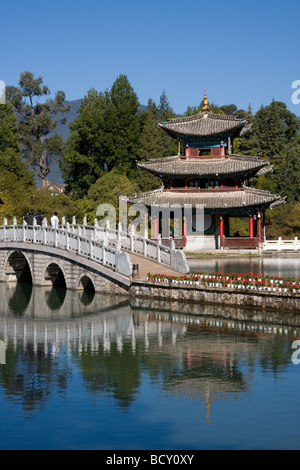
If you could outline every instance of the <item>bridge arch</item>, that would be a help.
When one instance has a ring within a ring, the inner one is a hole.
[[[32,284],[33,280],[31,267],[30,262],[26,253],[20,251],[20,250],[16,250],[8,253],[4,262],[4,281],[9,282],[26,282]]]
[[[89,288],[96,293],[117,293],[126,294],[130,291],[131,281],[130,277],[126,276],[109,265],[104,265],[95,259],[90,259],[86,254],[86,256],[54,246],[49,247],[42,244],[17,241],[2,241],[0,244],[0,282],[18,282],[18,280],[25,280],[35,286],[40,286],[51,287],[55,285],[60,285],[69,290],[75,291],[77,290],[83,293],[90,293]],[[112,260],[109,257],[107,261]]]
[[[63,268],[57,260],[51,260],[47,265],[43,275],[44,277],[43,281],[43,285],[56,286],[64,287],[67,288],[67,279]]]
[[[94,282],[91,277],[85,274],[81,275],[83,276],[80,276],[78,288],[78,290],[88,291],[93,292],[95,292],[95,286]]]

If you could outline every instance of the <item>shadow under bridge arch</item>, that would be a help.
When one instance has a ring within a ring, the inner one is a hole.
[[[61,267],[56,263],[52,262],[47,267],[45,271],[45,285],[54,286],[58,286],[66,288],[67,287],[66,280],[64,273]]]
[[[10,253],[5,264],[4,272],[5,270],[4,280],[7,282],[23,282],[32,284],[32,275],[30,266],[26,256],[20,251],[17,250],[11,253]]]
[[[86,275],[84,275],[80,278],[78,288],[79,291],[83,291],[80,297],[81,302],[85,305],[89,305],[93,300],[95,295],[96,290],[95,289],[94,283],[90,277]]]

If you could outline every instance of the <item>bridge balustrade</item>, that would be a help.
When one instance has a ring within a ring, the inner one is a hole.
[[[84,233],[87,237],[92,237],[98,241],[106,243],[110,246],[117,247],[122,250],[148,258],[148,259],[171,267],[185,274],[189,271],[188,263],[184,252],[176,249],[174,240],[170,238],[170,242],[169,246],[162,243],[161,235],[159,235],[157,240],[149,239],[146,232],[143,237],[141,234],[135,233],[134,226],[131,227],[130,231],[121,230],[123,229],[120,223],[117,229],[110,228],[108,223],[105,227],[101,226],[100,227],[96,221],[94,225],[87,225],[73,224],[70,226],[72,231],[77,234]]]
[[[0,228],[0,242],[11,241],[48,245],[68,251],[76,253],[82,256],[98,262],[103,265],[118,269],[118,253],[125,252],[136,254],[160,264],[163,264],[183,273],[187,273],[189,269],[184,252],[180,250],[176,250],[174,240],[170,240],[170,246],[163,245],[160,236],[157,241],[149,239],[146,234],[143,236],[136,234],[133,227],[129,232],[122,230],[120,223],[117,230],[110,228],[108,223],[105,227],[99,226],[97,220],[93,225],[87,225],[85,220],[83,224],[77,224],[73,217],[73,224],[65,223],[64,217],[60,227],[55,228],[47,226],[47,222],[45,219],[42,226],[37,225],[29,226],[23,221],[23,225],[18,225],[14,217],[14,224],[8,225],[5,219],[4,225]]]
[[[55,228],[43,226],[28,226],[24,224],[22,226],[18,225],[5,225],[0,228],[0,242],[9,242],[13,241],[27,243],[41,244],[50,246],[72,252],[115,269],[117,268],[117,262],[116,249],[111,246],[106,246],[102,243],[91,238],[73,233],[64,228]]]

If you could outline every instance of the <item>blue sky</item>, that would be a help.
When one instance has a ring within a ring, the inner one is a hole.
[[[300,52],[300,0],[254,0],[247,2],[232,0],[223,1],[219,0],[150,0],[1,0],[1,52],[0,79],[8,85],[17,85],[21,71],[28,70],[43,77],[52,92],[63,90],[69,100],[80,99],[93,87],[100,91],[110,88],[119,74],[126,74],[142,105],[150,98],[157,102],[164,89],[175,113],[184,113],[188,105],[199,105],[206,86],[209,100],[219,105],[235,103],[239,108],[248,108],[249,102],[255,112],[261,105],[268,105],[273,99],[285,102],[290,110],[300,116],[300,106],[292,103],[292,83],[300,78],[299,56]]]

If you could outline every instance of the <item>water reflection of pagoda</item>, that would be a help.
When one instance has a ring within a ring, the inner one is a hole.
[[[188,252],[199,249],[230,248],[257,248],[262,239],[265,210],[275,205],[284,202],[282,198],[268,191],[255,189],[247,185],[250,179],[272,170],[269,162],[258,157],[232,154],[232,140],[251,130],[246,119],[240,119],[234,116],[216,114],[209,111],[209,107],[205,90],[203,111],[193,116],[175,118],[165,122],[159,122],[158,126],[179,142],[178,156],[154,159],[138,164],[141,168],[162,178],[162,189],[136,195],[129,199],[131,203],[141,203],[148,207],[153,206],[177,205],[183,209],[185,205],[191,205],[195,215],[195,208],[199,205],[204,206],[204,236],[194,234],[188,231],[186,219],[183,223],[182,238],[174,240],[178,247],[184,247]],[[230,221],[232,217],[249,218],[249,237],[230,237]],[[159,220],[155,225],[154,239],[161,233]],[[181,155],[181,143],[183,143],[184,155]]]

